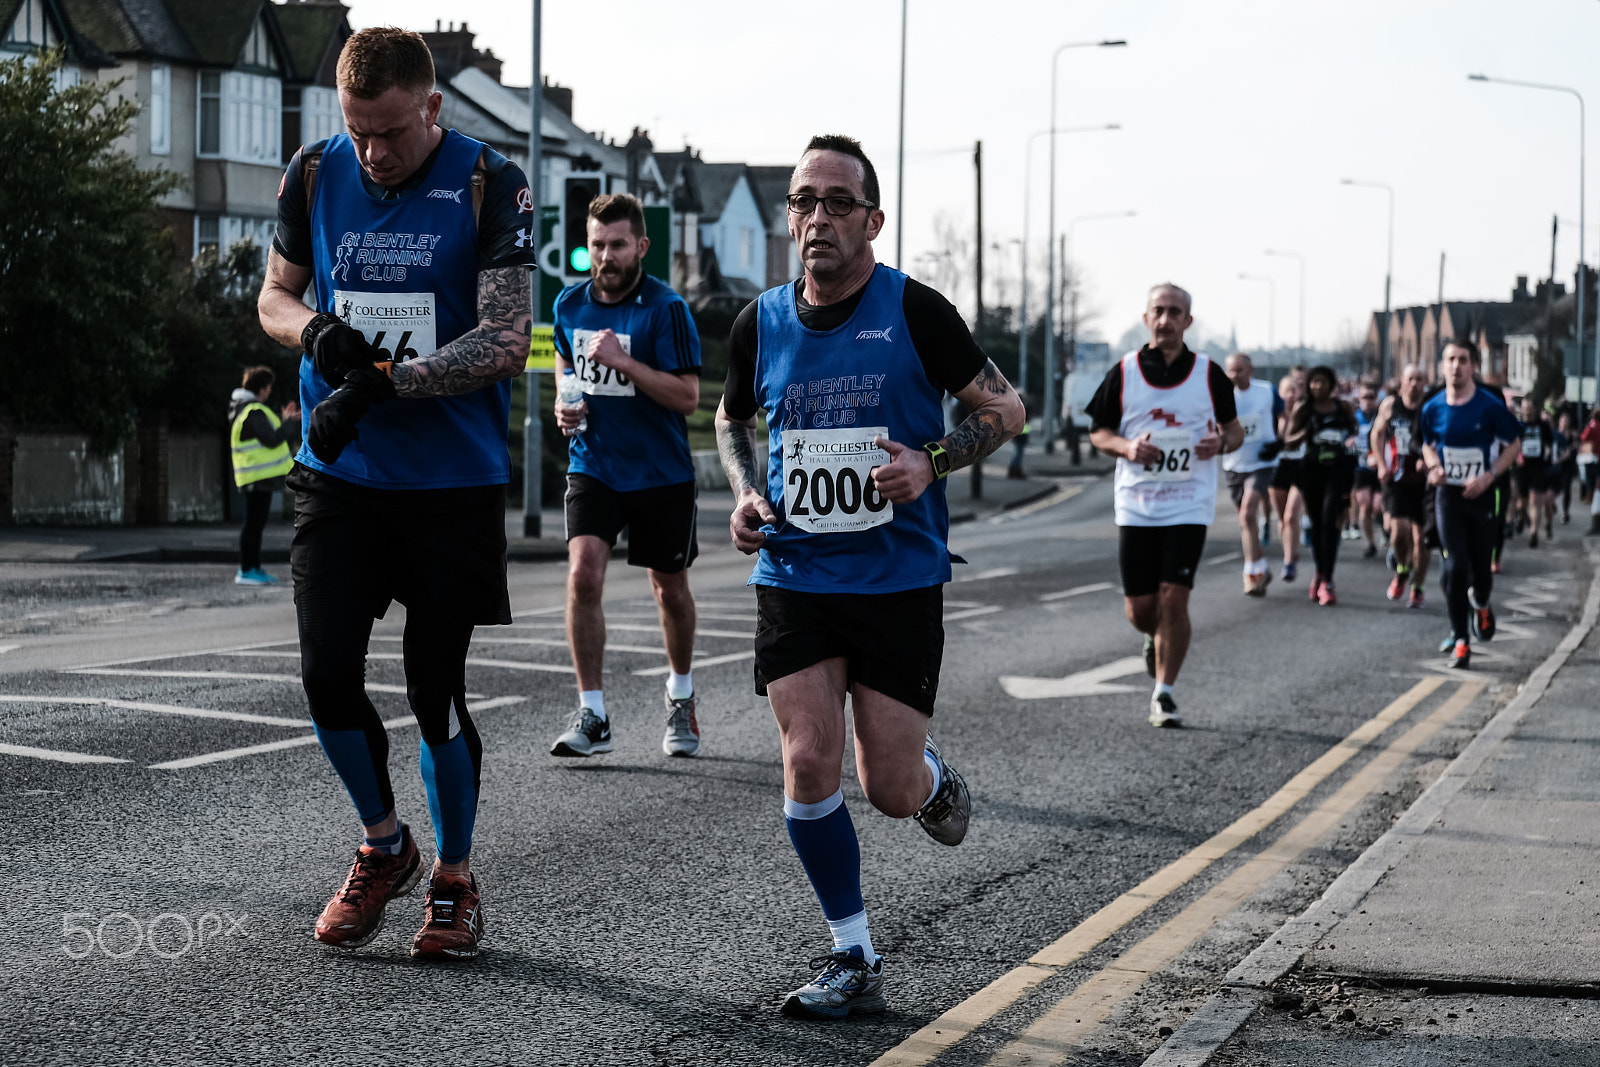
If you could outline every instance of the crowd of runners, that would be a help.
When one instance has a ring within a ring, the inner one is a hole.
[[[509,390],[530,349],[533,199],[521,169],[486,145],[436,124],[441,104],[428,47],[416,33],[376,27],[352,35],[338,60],[337,83],[347,133],[302,147],[288,166],[259,314],[270,336],[303,349],[298,386],[306,437],[291,466],[271,419],[234,441],[243,469],[285,479],[297,496],[292,565],[304,685],[320,745],[352,801],[363,835],[347,877],[314,924],[317,941],[348,950],[379,936],[388,904],[424,879],[423,856],[390,786],[387,731],[366,694],[364,672],[372,626],[396,600],[408,608],[402,649],[409,703],[422,729],[420,762],[435,851],[413,957],[472,958],[487,928],[471,854],[484,748],[468,708],[464,668],[475,626],[510,624],[504,531]],[[782,999],[786,1013],[818,1018],[884,1010],[883,963],[873,946],[861,884],[862,850],[840,785],[850,715],[858,779],[869,805],[951,847],[964,840],[972,803],[966,782],[930,736],[943,652],[943,587],[951,576],[945,477],[993,452],[1023,429],[1024,405],[947,299],[873,256],[885,219],[875,167],[856,140],[822,134],[804,146],[785,201],[802,276],[764,292],[735,318],[715,435],[735,497],[728,531],[735,548],[755,558],[754,692],[769,698],[782,751],[784,825],[832,940],[812,979]],[[1348,527],[1374,556],[1385,538],[1394,572],[1388,597],[1421,606],[1431,550],[1440,551],[1452,631],[1443,648],[1461,668],[1495,629],[1489,598],[1508,527],[1549,539],[1582,459],[1592,487],[1599,422],[1576,435],[1571,412],[1549,419],[1528,403],[1521,423],[1475,374],[1473,349],[1451,343],[1436,368],[1407,366],[1395,383],[1344,386],[1327,366],[1293,371],[1272,390],[1242,353],[1219,365],[1183,343],[1192,319],[1190,293],[1162,283],[1147,294],[1148,343],[1112,366],[1090,405],[1093,445],[1119,458],[1113,488],[1126,616],[1143,637],[1153,726],[1182,726],[1175,689],[1190,640],[1188,601],[1215,508],[1220,468],[1240,513],[1246,595],[1267,594],[1273,534],[1283,546],[1282,582],[1295,581],[1305,515],[1312,599],[1334,606],[1334,569]],[[697,495],[684,418],[699,405],[699,336],[683,298],[642,270],[651,239],[637,198],[600,195],[586,211],[592,277],[555,300],[554,335],[563,382],[553,416],[570,441],[565,510],[569,558],[565,624],[576,676],[576,709],[549,751],[558,759],[593,758],[613,750],[614,725],[603,694],[605,571],[621,529],[629,529],[627,562],[648,571],[670,668],[662,700],[664,755],[693,758],[702,748],[692,661],[697,616],[687,574],[697,556]],[[400,270],[361,256],[361,250],[425,247]],[[947,397],[965,414],[952,429],[944,420]]]

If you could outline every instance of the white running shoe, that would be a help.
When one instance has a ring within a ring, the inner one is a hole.
[[[1150,711],[1148,719],[1150,725],[1160,728],[1181,728],[1184,722],[1178,712],[1175,701],[1170,693],[1163,692],[1152,697],[1150,704]]]

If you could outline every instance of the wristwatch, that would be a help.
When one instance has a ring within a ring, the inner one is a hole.
[[[950,457],[946,450],[937,442],[930,442],[923,445],[922,447],[929,457],[934,474],[936,478],[944,478],[950,473],[951,467]]]

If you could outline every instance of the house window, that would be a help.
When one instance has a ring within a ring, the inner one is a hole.
[[[219,251],[219,219],[215,217],[208,217],[200,216],[196,218],[195,249],[196,258],[208,253],[215,254]]]
[[[35,48],[53,48],[59,44],[60,40],[55,27],[47,16],[43,0],[23,0],[7,33],[4,43],[16,50]]]
[[[198,216],[195,223],[196,255],[212,254],[221,257],[235,245],[247,239],[254,242],[263,266],[275,231],[276,219],[226,216]]]
[[[746,227],[740,229],[739,263],[740,267],[747,269],[753,265],[754,253],[754,230]]]
[[[310,143],[332,137],[344,131],[344,126],[335,88],[317,86],[305,87],[302,93],[302,133],[303,143]]]
[[[277,72],[280,68],[263,20],[258,18],[243,48],[238,61],[241,66],[252,67]]]
[[[168,155],[171,150],[171,69],[168,65],[156,64],[151,67],[151,85],[149,110],[150,124],[150,153],[157,155]]]
[[[277,164],[281,162],[282,122],[282,86],[278,78],[233,71],[201,71],[198,83],[197,135],[200,156],[218,157],[245,163]]]

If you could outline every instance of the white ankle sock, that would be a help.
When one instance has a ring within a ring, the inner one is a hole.
[[[692,671],[680,674],[669,670],[667,685],[667,694],[671,699],[678,700],[684,699],[693,695]]]
[[[867,912],[864,910],[842,920],[827,920],[833,937],[834,947],[838,949],[859,946],[868,965],[875,964],[878,958],[873,948],[868,929]]]
[[[592,691],[579,691],[580,705],[589,709],[594,712],[596,716],[603,720],[608,719],[604,704],[603,690],[594,690]]]
[[[1155,685],[1152,695],[1153,700],[1163,693],[1171,694],[1173,691],[1173,686],[1158,681]]]
[[[932,753],[924,749],[925,762],[930,770],[932,777],[932,788],[924,803],[923,808],[934,798],[942,784],[942,766],[939,760],[934,757]]]

